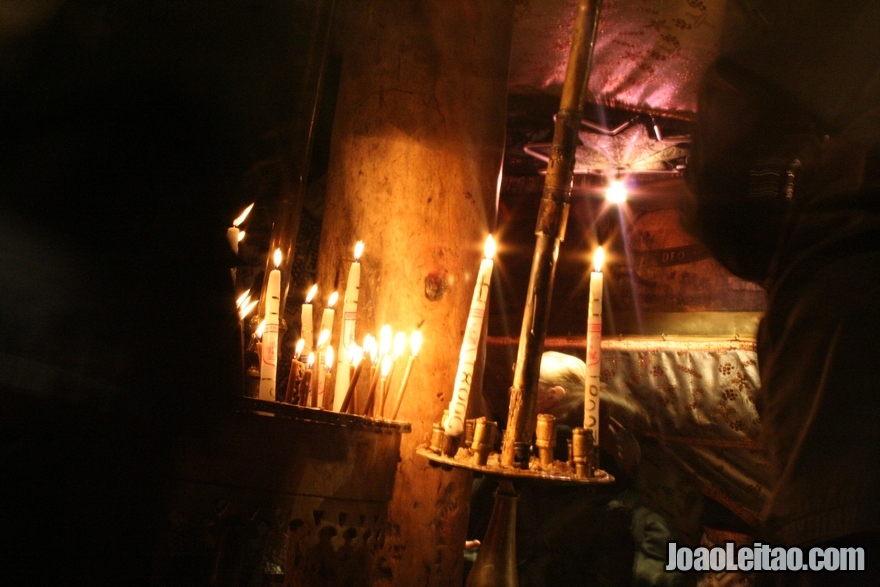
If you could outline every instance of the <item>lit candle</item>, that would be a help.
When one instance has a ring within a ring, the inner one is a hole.
[[[405,350],[407,343],[406,335],[401,332],[397,332],[394,337],[393,348],[391,354],[392,362],[385,391],[385,398],[383,402],[387,401],[387,395],[398,360]]]
[[[298,389],[298,385],[301,378],[299,371],[302,364],[297,358],[300,357],[304,343],[304,339],[301,338],[296,345],[291,363],[291,367],[288,379],[288,384],[284,400],[285,403],[292,403],[294,394]]]
[[[311,376],[315,358],[314,352],[309,352],[306,364],[306,369],[303,375],[303,378],[300,384],[299,393],[299,405],[304,406],[310,405]]]
[[[282,259],[281,249],[276,249],[273,260],[276,268],[270,272],[268,281],[265,325],[263,336],[259,399],[267,401],[274,401],[277,370],[280,291],[281,272],[278,268]]]
[[[249,214],[255,204],[252,203],[243,211],[241,215],[234,220],[231,227],[227,231],[227,238],[231,248],[235,254],[238,254],[239,248],[239,244],[243,237],[243,232],[238,227],[242,224]]]
[[[326,349],[322,352],[324,360],[320,370],[318,392],[318,406],[327,408],[326,403],[327,399],[324,392],[330,389],[330,383],[335,357],[334,349],[331,345],[327,345]]]
[[[346,413],[354,413],[356,408],[357,400],[356,387],[365,362],[364,359],[364,352],[362,348],[356,344],[352,345],[350,365],[355,368],[352,375],[351,374],[349,385],[346,391],[339,411]],[[351,409],[353,405],[355,409]]]
[[[379,383],[379,387],[376,393],[377,401],[376,415],[381,418],[384,417],[384,404],[385,388],[387,383],[387,379],[391,368],[392,360],[390,355],[386,354],[383,358],[381,364],[381,375]]]
[[[314,344],[313,321],[313,307],[311,302],[317,292],[317,283],[310,288],[301,309],[301,336],[305,341],[303,352],[306,355],[311,352]]]
[[[360,265],[359,261],[364,249],[364,244],[361,240],[355,244],[354,255],[354,260],[350,267],[346,287],[343,305],[343,320],[340,341],[340,349],[339,366],[336,372],[336,377],[334,401],[334,411],[341,411],[341,406],[348,389],[350,376],[349,371],[346,367],[353,364],[350,360],[352,348],[355,344],[355,336],[360,277]]]
[[[392,420],[396,420],[408,382],[409,377],[415,360],[419,352],[422,342],[421,331],[413,331],[410,344],[411,348],[411,352],[395,404],[391,417]]]
[[[323,368],[325,353],[325,347],[329,341],[330,335],[329,330],[324,329],[318,337],[317,346],[315,347],[316,353],[315,362],[316,360],[315,371],[313,375],[311,388],[312,392],[312,400],[310,404],[314,407],[322,406],[319,400],[323,400],[323,396],[318,397],[319,390],[323,394],[323,388],[325,372]]]
[[[475,286],[460,354],[453,394],[449,407],[449,414],[444,423],[445,433],[449,436],[456,437],[461,435],[464,430],[464,422],[466,415],[468,399],[471,387],[474,367],[481,336],[485,311],[488,300],[492,273],[494,264],[492,260],[495,250],[495,242],[490,234],[485,244],[485,258],[481,263]]]
[[[598,446],[599,430],[599,394],[601,359],[602,302],[603,286],[603,275],[601,271],[604,263],[604,249],[600,246],[594,254],[593,259],[594,270],[591,274],[590,281],[587,321],[586,354],[586,371],[584,413],[584,429],[592,431],[594,446]]]

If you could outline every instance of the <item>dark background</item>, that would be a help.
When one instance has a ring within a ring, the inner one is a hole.
[[[226,229],[248,202],[258,202],[249,225],[249,254],[258,255],[268,235],[302,100],[300,83],[315,14],[313,3],[273,1],[69,1],[3,4],[9,19],[0,42],[0,284],[0,492],[0,581],[4,584],[133,584],[149,581],[156,547],[164,530],[163,506],[170,484],[169,460],[179,435],[200,434],[239,391],[238,328],[230,270],[237,262],[226,241]],[[322,139],[315,151],[327,152],[328,140]]]

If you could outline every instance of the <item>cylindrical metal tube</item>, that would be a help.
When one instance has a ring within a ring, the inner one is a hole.
[[[579,0],[559,112],[557,116],[543,194],[536,227],[537,237],[521,331],[514,379],[510,391],[510,407],[501,460],[504,466],[528,467],[529,456],[527,448],[534,433],[538,378],[549,316],[549,310],[559,246],[564,237],[567,220],[581,110],[586,93],[601,4],[601,0]]]
[[[467,449],[470,449],[473,442],[475,427],[475,419],[467,419],[465,422],[465,430],[463,446]]]
[[[436,454],[440,454],[442,450],[445,436],[443,427],[441,423],[434,423],[432,426],[432,433],[430,443],[430,450]]]
[[[592,476],[593,468],[593,459],[594,441],[592,431],[581,428],[575,428],[572,432],[573,459],[575,467],[575,476],[578,478],[586,478]]]
[[[472,444],[473,455],[472,462],[475,465],[483,466],[487,464],[488,457],[494,445],[497,428],[497,423],[484,417],[476,418],[474,433],[474,438]]]
[[[556,443],[556,432],[555,417],[549,414],[539,414],[537,418],[536,435],[536,446],[538,447],[540,464],[543,470],[550,470],[554,462],[554,450]]]

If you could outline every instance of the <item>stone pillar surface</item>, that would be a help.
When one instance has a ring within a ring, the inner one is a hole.
[[[470,473],[434,469],[413,450],[425,440],[451,398],[461,342],[485,239],[494,224],[506,121],[507,82],[513,2],[504,0],[419,0],[408,2],[365,0],[340,5],[339,38],[343,62],[332,140],[325,213],[318,264],[318,283],[322,291],[344,290],[355,241],[365,241],[356,339],[360,343],[367,332],[377,333],[383,323],[408,333],[417,328],[423,332],[424,346],[415,364],[399,417],[412,423],[413,433],[404,436],[388,528],[371,581],[373,585],[460,585],[471,483]],[[399,368],[388,397],[392,406],[403,368]],[[332,343],[338,348],[341,319],[337,322]]]

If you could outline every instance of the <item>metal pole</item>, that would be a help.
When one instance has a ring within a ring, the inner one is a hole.
[[[319,0],[314,7],[314,27],[303,77],[302,89],[295,117],[291,148],[288,154],[289,164],[285,165],[281,193],[272,228],[265,272],[266,277],[274,269],[273,254],[276,249],[281,249],[282,253],[279,315],[283,320],[291,279],[291,271],[307,184],[316,124],[324,82],[324,77],[335,4],[335,0]],[[258,314],[262,318],[265,314],[266,294],[268,280],[264,278]]]
[[[513,383],[510,389],[510,407],[502,450],[502,465],[528,467],[530,441],[535,429],[535,411],[540,364],[546,333],[559,244],[564,238],[569,206],[577,140],[583,105],[588,89],[588,82],[597,31],[601,0],[579,0],[559,112],[556,117],[553,141],[536,228],[537,237],[523,319]]]

